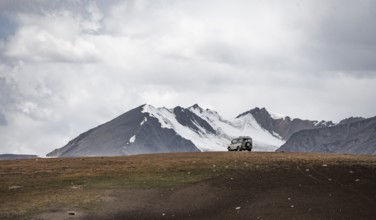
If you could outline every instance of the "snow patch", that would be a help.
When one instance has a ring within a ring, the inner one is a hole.
[[[280,138],[278,139],[282,139],[282,137],[277,133],[273,131],[273,134],[274,136]]]
[[[134,143],[136,139],[136,135],[132,136],[129,140],[129,143]]]
[[[279,119],[283,119],[287,116],[281,114],[269,111],[268,111],[272,118],[276,120]]]
[[[146,122],[147,122],[147,118],[145,116],[144,120],[140,123],[140,127],[141,126]]]
[[[330,127],[334,125],[330,122],[332,121],[327,121],[321,120],[323,121],[314,121],[314,126],[319,126]]]
[[[162,128],[168,128],[172,129],[171,123],[169,119],[169,117],[165,117],[165,115],[170,116],[171,118],[172,110],[168,110],[167,108],[156,108],[153,106],[149,105],[145,105],[143,109],[142,113],[148,113],[150,116],[155,118],[158,119],[159,123],[161,124]],[[175,118],[175,115],[174,116]]]

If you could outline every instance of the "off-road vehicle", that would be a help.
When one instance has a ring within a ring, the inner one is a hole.
[[[227,151],[239,151],[246,150],[251,151],[253,146],[252,142],[252,138],[248,136],[240,136],[240,137],[233,139],[227,149],[229,150]]]

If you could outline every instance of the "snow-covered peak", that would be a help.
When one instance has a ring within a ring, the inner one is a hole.
[[[142,112],[145,113],[153,112],[158,108],[156,108],[153,106],[149,104],[144,104],[142,108],[143,108]]]
[[[148,112],[153,110],[156,108],[153,106],[148,104],[144,104],[142,107],[143,111],[142,109],[142,112]]]
[[[173,128],[172,125],[171,120],[175,120],[173,119],[175,118],[171,110],[163,107],[161,108],[157,108],[151,105],[145,104],[147,105],[144,105],[142,113],[148,113],[150,116],[155,118],[159,120],[160,123],[163,128]]]
[[[204,109],[197,104],[195,104],[188,108],[189,109],[195,109],[202,110]]]
[[[196,104],[187,108],[183,108],[178,106],[173,109],[161,108],[156,108],[150,105],[145,105],[142,112],[147,113],[158,120],[162,128],[173,129],[177,134],[186,139],[192,141],[197,148],[203,151],[222,151],[226,149],[231,139],[240,136],[251,136],[254,140],[255,146],[254,150],[269,151],[273,151],[284,143],[284,141],[265,130],[258,124],[252,114],[245,114],[238,118],[229,120],[224,119],[215,111],[208,109],[204,109]]]
[[[203,108],[199,107],[199,108],[192,106],[188,108],[188,110],[205,120],[209,122],[210,125],[212,123],[210,122],[219,121],[225,121],[222,118],[216,111],[208,109],[204,110]]]
[[[195,105],[191,105],[193,106],[186,108],[192,112],[199,113],[206,112],[210,112],[212,114],[218,114],[217,112],[209,109],[208,108],[206,109],[203,108],[197,104],[193,104]]]
[[[254,108],[237,116],[236,118],[240,118],[246,116],[250,114],[254,116],[255,115],[264,115],[264,117],[270,117],[275,120],[280,119],[284,119],[288,117],[284,115],[270,111],[263,107],[261,108],[255,107],[257,108]]]
[[[164,111],[167,111],[172,112],[172,109],[170,109],[163,107],[158,107],[158,108],[153,106],[149,104],[145,104],[143,107],[143,108],[142,112],[145,113],[152,113],[150,114],[156,113],[160,113]]]
[[[261,113],[267,115],[269,115],[269,113],[265,108],[261,108],[255,107],[257,108],[252,109],[241,114],[236,117],[236,118],[240,118],[246,116],[250,114],[252,115]]]
[[[273,135],[269,132],[260,126],[260,125],[256,120],[252,114],[246,114],[241,116],[230,122],[232,126],[233,126],[241,130],[242,134],[243,135],[247,135],[247,134],[253,138],[255,143],[259,146],[263,146],[262,150],[267,152],[267,149],[273,149],[273,145],[274,146],[282,145],[285,142],[280,138],[279,138],[275,135]]]

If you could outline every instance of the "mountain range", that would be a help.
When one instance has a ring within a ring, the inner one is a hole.
[[[313,152],[336,153],[365,154],[376,154],[376,117],[366,119],[362,118],[351,118],[343,120],[335,126],[329,127],[325,127],[320,129],[302,130],[295,133],[288,139],[286,143],[281,146],[277,151],[292,152]]]
[[[312,134],[312,138],[329,132],[340,133],[354,123],[359,123],[367,119],[359,118],[351,118],[344,120],[337,124],[330,121],[315,121],[298,119],[280,115],[269,111],[264,108],[255,108],[245,112],[232,119],[226,119],[219,115],[216,111],[202,108],[196,104],[187,108],[178,106],[170,109],[165,107],[159,108],[146,104],[131,110],[117,117],[112,120],[87,131],[72,140],[63,147],[50,152],[47,156],[52,157],[104,156],[112,156],[169,152],[221,151],[225,151],[232,138],[240,136],[250,136],[254,139],[254,151],[275,151],[280,147],[279,151],[309,151],[332,152],[345,152],[364,153],[360,150],[347,150],[339,151],[339,149],[329,150],[319,147],[314,151],[315,145],[303,144],[308,134]],[[352,139],[363,134],[375,137],[374,124],[361,123],[359,127],[366,126],[370,127],[351,134]],[[372,148],[376,143],[375,139],[366,137],[366,143]],[[339,138],[348,138],[348,136],[336,135],[330,143],[335,142]],[[359,141],[359,147],[364,142]],[[338,149],[343,145],[338,144]],[[367,150],[366,153],[375,151]]]

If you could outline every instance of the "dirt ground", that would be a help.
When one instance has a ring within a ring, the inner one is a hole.
[[[376,156],[307,154],[297,153],[212,152],[210,153],[197,153],[165,154],[104,158],[44,159],[46,163],[38,168],[38,161],[32,160],[13,162],[21,167],[29,165],[24,171],[37,172],[49,165],[49,172],[56,174],[55,178],[62,175],[79,173],[79,179],[88,178],[72,189],[72,182],[69,190],[61,195],[72,194],[75,202],[62,203],[59,199],[56,204],[50,199],[34,212],[25,211],[23,215],[4,215],[12,211],[7,202],[12,197],[0,190],[1,201],[6,201],[0,207],[4,217],[24,219],[191,219],[376,219]],[[8,182],[8,190],[12,174],[4,170],[4,164],[0,164],[0,176]],[[35,177],[39,185],[46,185],[53,191],[66,186],[57,184],[49,185]],[[70,164],[70,172],[61,170],[57,163]],[[26,190],[28,184],[23,182],[24,195],[34,195]],[[99,169],[94,176],[88,172],[89,167]],[[115,175],[120,175],[122,181],[112,181]],[[46,194],[52,192],[39,189],[40,194]],[[13,183],[22,179],[20,175]],[[82,202],[86,197],[88,203]],[[78,179],[70,179],[71,182]],[[15,196],[16,201],[20,197]]]

